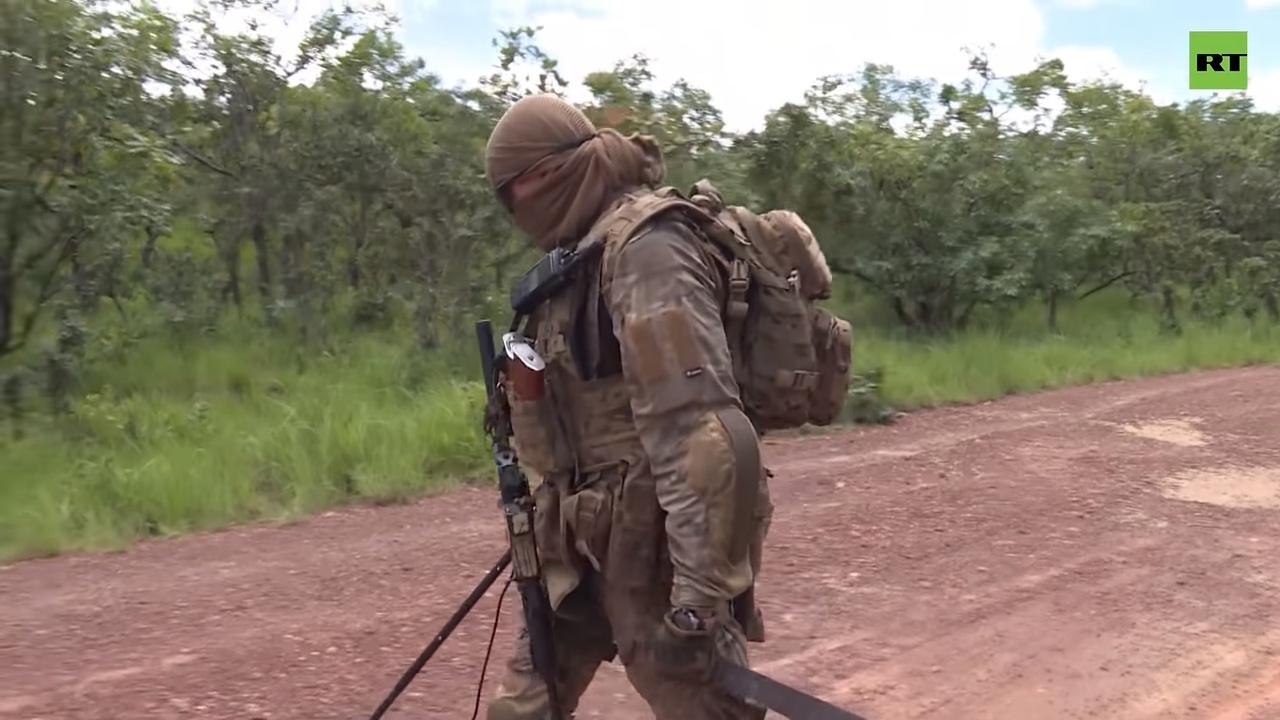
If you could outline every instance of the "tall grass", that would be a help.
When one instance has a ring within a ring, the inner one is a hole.
[[[1280,326],[1252,323],[1238,316],[1213,323],[1187,322],[1179,334],[1162,330],[1157,315],[1118,294],[1098,295],[1080,304],[1063,309],[1057,333],[1046,333],[1042,309],[1029,307],[1000,323],[989,322],[942,340],[921,340],[875,332],[863,334],[855,348],[855,366],[883,369],[882,395],[894,408],[907,409],[992,399],[1012,393],[1193,370],[1241,366],[1280,361]]]
[[[479,421],[484,399],[482,385],[455,378],[446,366],[384,339],[364,338],[338,354],[309,357],[286,341],[247,332],[179,350],[161,341],[145,341],[130,350],[128,363],[91,369],[87,382],[96,390],[77,401],[69,418],[45,422],[0,450],[0,557],[17,557],[74,548],[114,548],[136,537],[216,527],[246,520],[295,518],[318,509],[355,500],[385,502],[444,487],[485,467],[487,459]]]
[[[286,520],[341,503],[395,501],[443,489],[469,477],[488,477],[488,458],[480,427],[483,393],[466,345],[424,357],[405,336],[353,336],[330,352],[320,352],[256,329],[229,327],[219,333],[179,343],[153,338],[90,353],[98,359],[82,370],[85,393],[66,417],[28,422],[22,438],[0,440],[0,558],[11,559],[66,550],[118,548],[134,538],[218,527],[249,520]],[[886,330],[860,329],[855,337],[855,364],[860,372],[881,370],[883,400],[898,409],[989,399],[1013,392],[1208,367],[1224,367],[1280,360],[1280,329],[1239,320],[1186,325],[1180,334],[1163,333],[1154,315],[1119,296],[1102,294],[1063,310],[1058,333],[1045,333],[1042,313],[1035,307],[943,339],[922,340]]]

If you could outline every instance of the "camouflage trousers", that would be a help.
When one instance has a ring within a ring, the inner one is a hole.
[[[552,601],[556,607],[553,634],[557,663],[557,689],[563,718],[570,718],[602,663],[619,660],[631,685],[651,708],[656,720],[763,720],[766,710],[738,700],[712,684],[669,676],[653,661],[649,645],[669,608],[672,570],[664,546],[659,513],[651,479],[632,476],[625,482],[605,482],[571,495],[543,486],[538,489],[540,551]],[[528,636],[522,623],[498,689],[487,710],[487,720],[548,720],[550,707],[545,681],[533,668]],[[723,618],[716,641],[722,660],[748,666],[746,632],[733,621],[726,606],[719,614]],[[762,543],[773,510],[766,492],[757,507],[758,531],[752,552],[753,570],[759,571]],[[753,640],[764,638],[758,614],[749,630]]]

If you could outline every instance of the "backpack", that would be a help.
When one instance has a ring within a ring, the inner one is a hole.
[[[699,234],[713,245],[727,278],[728,294],[725,303],[724,322],[743,408],[759,431],[799,428],[806,424],[825,426],[835,422],[847,398],[852,360],[852,325],[815,303],[830,296],[832,276],[821,249],[809,227],[793,211],[777,210],[758,215],[741,206],[726,207],[714,187],[704,180],[696,184],[688,197],[671,187],[633,196],[599,222],[587,238],[611,246],[614,252],[626,244],[647,221],[670,210],[678,210],[701,230]]]

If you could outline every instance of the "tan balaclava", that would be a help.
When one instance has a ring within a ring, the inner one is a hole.
[[[512,214],[515,224],[544,251],[580,239],[612,200],[629,189],[660,184],[666,172],[660,149],[652,137],[637,135],[625,136],[611,129],[598,130],[581,111],[553,94],[527,96],[509,108],[494,128],[486,147],[486,169],[488,180]],[[546,177],[515,203],[507,190],[512,182],[532,171],[548,170]]]

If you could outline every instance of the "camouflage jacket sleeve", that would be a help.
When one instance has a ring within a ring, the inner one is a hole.
[[[625,246],[614,260],[612,279],[604,294],[618,339],[635,422],[656,483],[659,501],[666,514],[667,541],[674,568],[672,605],[711,609],[745,591],[753,582],[748,557],[754,507],[762,470],[758,435],[742,411],[721,316],[722,278],[706,246],[682,223],[660,221]]]

